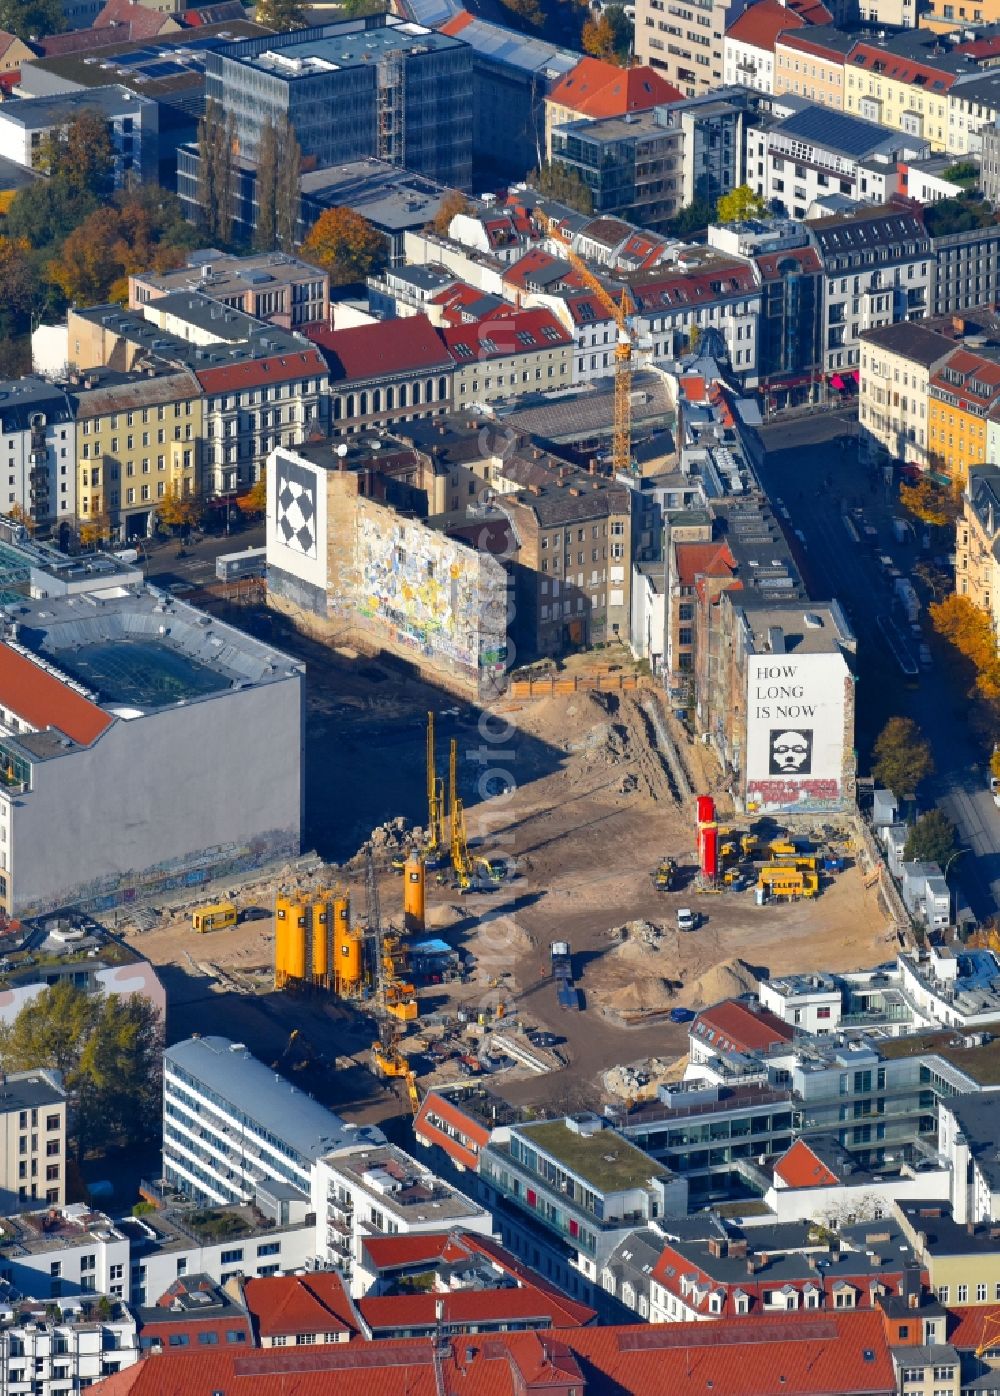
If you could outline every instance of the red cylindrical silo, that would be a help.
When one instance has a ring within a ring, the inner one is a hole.
[[[699,861],[701,874],[707,879],[715,879],[718,873],[718,826],[714,821],[699,826]]]
[[[711,822],[715,819],[715,812],[714,799],[709,795],[699,795],[697,798],[697,821],[699,825]]]

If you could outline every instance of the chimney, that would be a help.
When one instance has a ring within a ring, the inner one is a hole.
[[[728,1250],[726,1239],[721,1237],[714,1236],[709,1239],[708,1248],[711,1255],[717,1258],[720,1258],[726,1255]]]
[[[750,1275],[757,1273],[758,1267],[758,1262],[756,1256],[748,1256],[746,1263],[747,1274]]]
[[[572,496],[576,497],[580,497],[582,492],[579,488],[574,486],[569,486],[569,492]]]
[[[597,473],[597,462],[596,458],[591,458],[588,462],[588,472],[593,475]]]
[[[746,1238],[735,1239],[730,1240],[728,1244],[728,1254],[730,1258],[739,1259],[743,1259],[747,1258],[748,1246]]]

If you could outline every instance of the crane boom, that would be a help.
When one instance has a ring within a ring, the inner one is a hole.
[[[615,381],[613,443],[613,462],[616,473],[629,471],[632,467],[631,437],[632,433],[631,401],[633,340],[629,319],[636,309],[627,289],[623,289],[620,300],[614,297],[569,244],[569,239],[555,221],[539,212],[545,231],[560,243],[567,259],[582,280],[615,322],[618,332],[615,350]]]

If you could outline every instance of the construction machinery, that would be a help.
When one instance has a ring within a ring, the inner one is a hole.
[[[417,850],[411,850],[406,860],[404,868],[404,929],[410,933],[421,933],[425,930],[426,918],[426,873],[424,856]]]
[[[977,929],[967,942],[968,948],[977,948],[989,950],[996,954],[1000,954],[1000,932],[995,925],[988,924]]]
[[[761,867],[758,875],[757,888],[773,898],[793,900],[802,897],[811,898],[819,894],[819,876],[817,872],[799,869],[793,866],[772,863]]]
[[[396,979],[396,958],[400,949],[399,937],[383,931],[377,880],[370,848],[366,860],[366,903],[368,931],[373,946],[375,974],[375,1012],[380,1034],[372,1046],[372,1066],[375,1073],[386,1080],[400,1079],[405,1082],[411,1105],[415,1113],[419,1103],[414,1073],[405,1054],[400,1049],[400,1015],[394,1010],[403,1000],[403,991],[408,989],[412,998],[413,990]],[[416,1001],[413,997],[413,1013],[409,1016],[416,1017]]]
[[[613,443],[613,465],[615,473],[632,471],[633,465],[631,444],[632,428],[631,392],[633,365],[633,332],[629,321],[636,309],[626,288],[617,301],[570,245],[569,237],[556,222],[542,215],[545,231],[559,243],[567,260],[614,321],[617,328],[617,341],[615,349],[615,389]]]
[[[470,887],[474,871],[474,865],[468,847],[463,803],[458,795],[457,767],[458,763],[458,746],[457,739],[453,738],[450,745],[449,784],[450,849],[452,867],[460,888],[464,891]]]
[[[426,770],[428,814],[425,847],[428,860],[431,866],[436,866],[444,853],[444,787],[443,780],[437,777],[435,743],[435,722],[434,713],[431,709],[427,716],[426,745]]]
[[[657,891],[670,891],[673,887],[675,881],[677,869],[676,864],[672,858],[664,858],[659,864],[654,874],[654,885]]]

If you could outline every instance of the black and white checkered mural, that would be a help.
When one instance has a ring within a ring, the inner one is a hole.
[[[313,559],[317,558],[317,493],[316,478],[313,472],[279,455],[277,462],[276,500],[277,526],[278,534],[287,547]]]

